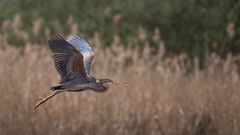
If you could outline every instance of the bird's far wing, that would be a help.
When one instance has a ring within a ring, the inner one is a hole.
[[[62,37],[58,35],[50,38],[49,37],[48,43],[49,47],[53,54],[54,63],[57,70],[61,77],[61,79],[60,83],[62,83],[75,78],[76,77],[81,78],[82,80],[82,82],[88,82],[88,77],[84,69],[83,60],[83,55],[70,44]]]
[[[70,36],[66,41],[76,48],[83,56],[84,68],[88,76],[89,74],[90,76],[90,70],[93,57],[94,57],[94,53],[93,53],[92,49],[88,43],[82,36],[78,35],[72,35],[74,36]]]

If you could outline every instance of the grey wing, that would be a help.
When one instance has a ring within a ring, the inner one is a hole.
[[[83,55],[79,52],[61,36],[54,36],[50,38],[49,37],[48,43],[49,47],[53,54],[54,63],[57,70],[61,77],[61,79],[60,83],[62,83],[66,82],[75,78],[79,78],[83,81],[80,82],[88,82],[88,78],[84,69],[83,62]]]
[[[90,46],[86,40],[80,35],[72,35],[74,36],[70,36],[66,41],[76,48],[83,56],[84,68],[88,76],[90,76],[90,71],[92,60],[94,56],[94,54],[91,47]]]

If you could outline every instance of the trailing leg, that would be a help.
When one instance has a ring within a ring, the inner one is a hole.
[[[57,94],[62,93],[60,92],[65,92],[63,91],[55,91],[55,92],[48,96],[42,99],[39,99],[41,100],[37,102],[35,106],[35,110],[36,109],[45,102]]]

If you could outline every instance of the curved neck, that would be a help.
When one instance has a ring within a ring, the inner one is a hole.
[[[100,91],[106,91],[110,88],[109,87],[108,85],[103,83],[104,82],[98,82],[98,87]]]

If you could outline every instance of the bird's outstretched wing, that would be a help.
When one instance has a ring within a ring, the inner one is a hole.
[[[58,35],[50,38],[49,37],[48,43],[49,47],[53,54],[54,63],[57,70],[61,77],[61,79],[60,83],[63,83],[75,78],[81,78],[82,82],[88,82],[88,78],[89,79],[84,69],[83,56],[75,47],[70,44],[62,37]]]
[[[85,72],[86,72],[89,77],[90,75],[90,73],[91,63],[94,56],[94,54],[92,50],[92,49],[88,43],[82,36],[78,35],[72,35],[74,36],[70,36],[66,41],[76,48],[83,56],[83,60]]]

